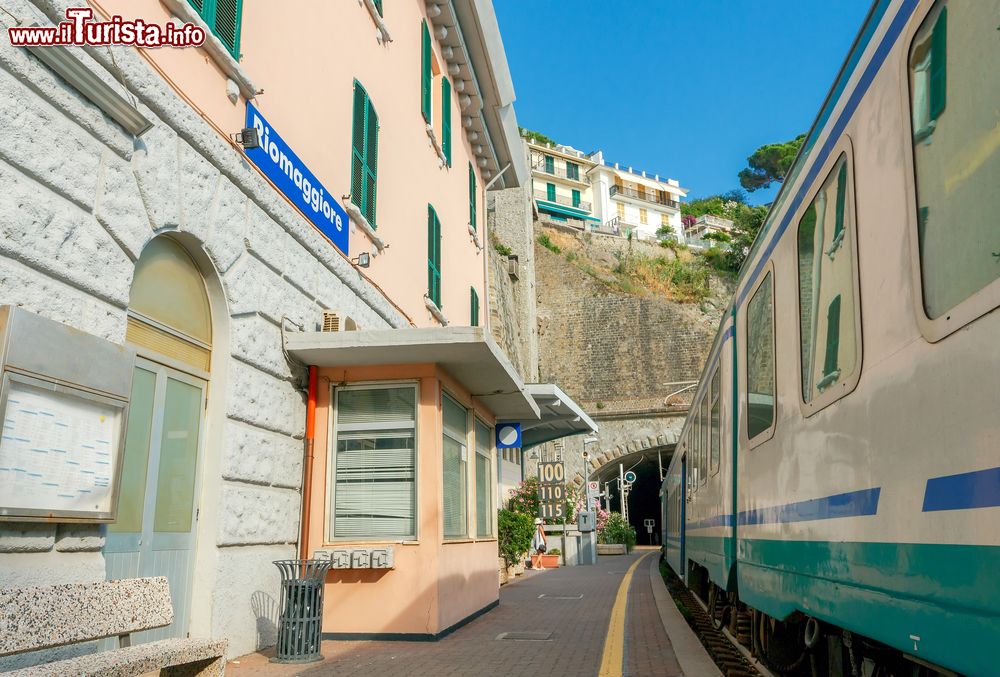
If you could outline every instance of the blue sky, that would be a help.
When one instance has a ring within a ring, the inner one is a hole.
[[[585,151],[604,149],[606,159],[678,179],[694,198],[739,187],[737,174],[746,164],[746,157],[762,144],[787,140],[809,128],[871,4],[869,0],[623,0],[616,2],[592,0],[494,0],[517,95],[516,108],[519,124]],[[751,203],[769,202],[776,189],[751,193]]]

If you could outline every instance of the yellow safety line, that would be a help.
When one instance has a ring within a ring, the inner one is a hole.
[[[633,574],[640,562],[652,553],[646,553],[637,559],[630,567],[622,580],[617,593],[615,603],[612,610],[604,645],[599,673],[599,677],[620,677],[623,673],[624,641],[624,633],[628,591]]]

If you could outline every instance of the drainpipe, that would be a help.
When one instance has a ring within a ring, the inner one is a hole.
[[[303,478],[301,528],[299,543],[299,555],[301,559],[308,559],[308,539],[311,509],[311,490],[314,452],[316,403],[317,395],[318,371],[317,366],[308,366],[308,389],[305,436],[304,469]]]

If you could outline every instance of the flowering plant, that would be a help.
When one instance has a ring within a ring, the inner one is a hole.
[[[538,492],[540,483],[537,477],[529,477],[522,481],[517,488],[511,490],[507,503],[507,507],[510,511],[537,517],[539,512],[539,503]],[[572,522],[575,518],[574,506],[579,503],[576,488],[571,485],[565,485],[566,502],[565,507],[565,522]],[[564,519],[548,518],[543,521],[547,524],[561,524]]]

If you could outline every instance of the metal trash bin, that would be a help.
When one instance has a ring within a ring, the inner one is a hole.
[[[277,639],[276,655],[271,661],[277,663],[304,663],[322,660],[321,650],[323,592],[326,573],[332,563],[328,560],[304,559],[291,559],[274,561],[281,575],[281,611]]]

